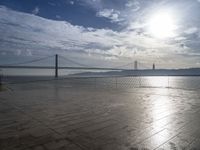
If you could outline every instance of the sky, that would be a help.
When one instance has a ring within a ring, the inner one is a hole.
[[[109,67],[120,66],[133,62],[137,60],[142,65],[138,68],[151,68],[154,62],[157,68],[183,68],[200,67],[200,0],[109,0],[0,0],[0,64],[8,64],[57,54],[71,59],[79,63],[85,64],[89,66]]]

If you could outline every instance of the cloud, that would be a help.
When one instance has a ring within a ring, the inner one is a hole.
[[[100,59],[105,60],[110,59],[114,59],[120,61],[129,61],[135,59],[146,62],[147,63],[152,62],[156,59],[159,62],[160,66],[166,65],[166,60],[170,58],[174,59],[182,53],[189,51],[189,48],[180,46],[180,43],[176,43],[172,44],[165,41],[159,41],[143,34],[139,34],[135,31],[127,28],[121,31],[114,31],[110,29],[102,29],[88,28],[81,26],[73,25],[68,22],[64,21],[57,21],[43,18],[38,16],[20,12],[15,11],[1,6],[0,9],[0,56],[2,53],[5,57],[5,53],[9,54],[18,55],[28,55],[26,56],[35,55],[50,55],[58,53],[64,55],[68,55],[71,53],[76,53],[76,56],[80,58],[78,61],[93,59],[99,60]],[[104,11],[101,15],[109,17],[117,11],[111,10],[107,10],[108,12]],[[104,64],[103,60],[100,64]],[[115,17],[111,18],[115,20]],[[85,59],[81,59],[82,56]]]
[[[68,2],[72,5],[74,5],[75,2],[73,1]]]
[[[56,15],[57,20],[58,19],[61,19],[61,16],[60,15]]]
[[[122,20],[119,19],[120,11],[117,11],[113,9],[104,9],[102,10],[98,12],[97,11],[97,16],[100,17],[104,17],[109,19],[113,22],[118,22]]]
[[[0,34],[4,36],[0,37],[1,46],[1,50],[6,49],[9,51],[14,51],[17,49],[24,49],[31,48],[29,49],[38,53],[43,52],[50,53],[49,49],[55,50],[55,52],[71,50],[72,51],[81,51],[86,52],[87,49],[95,49],[98,51],[103,51],[113,46],[109,42],[114,44],[118,42],[111,38],[116,34],[113,30],[103,29],[85,28],[81,26],[76,26],[64,21],[57,21],[41,18],[41,17],[15,11],[8,9],[4,7],[0,7]],[[4,32],[6,28],[7,32]],[[34,50],[39,49],[36,51]]]
[[[198,28],[194,27],[190,28],[184,31],[184,33],[189,34],[193,34],[198,32],[199,31]]]
[[[132,11],[138,11],[140,8],[140,3],[137,1],[133,0],[129,0],[125,5],[127,7],[132,9]]]
[[[38,6],[37,6],[33,9],[32,14],[37,15],[38,14],[40,10]]]
[[[78,0],[79,4],[84,6],[92,8],[96,10],[99,10],[103,8],[103,4],[102,0]]]

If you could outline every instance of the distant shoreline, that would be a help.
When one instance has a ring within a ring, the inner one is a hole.
[[[121,77],[140,76],[192,76],[200,76],[200,68],[190,68],[186,69],[158,69],[152,70],[154,69],[138,70],[128,70],[116,71],[98,72],[87,72],[77,73],[65,75],[60,75],[59,78],[63,78],[78,77]],[[34,78],[53,79],[55,78],[54,75],[3,75],[3,78]]]
[[[192,68],[188,69],[158,69],[154,70],[150,69],[146,70],[127,70],[117,71],[101,72],[96,73],[92,72],[88,72],[76,74],[76,75],[83,76],[101,75],[104,76],[200,76],[200,68]]]

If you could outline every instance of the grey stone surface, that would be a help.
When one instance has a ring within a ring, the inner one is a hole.
[[[200,149],[200,95],[199,90],[185,90],[179,89],[157,88],[98,88],[96,85],[92,86],[81,86],[71,83],[70,85],[63,81],[55,81],[10,85],[9,90],[0,93],[0,149],[3,150],[140,150],[144,149],[149,150],[153,149],[166,150]]]

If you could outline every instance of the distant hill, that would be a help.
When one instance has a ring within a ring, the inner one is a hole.
[[[86,76],[200,76],[200,68],[189,68],[187,69],[158,69],[154,70],[150,69],[146,70],[129,70],[117,71],[99,72],[87,72],[76,74],[73,75]]]

